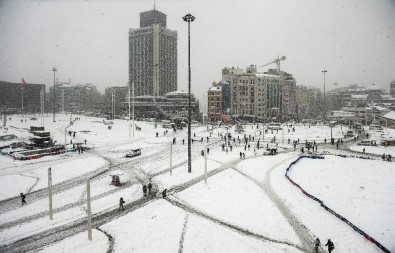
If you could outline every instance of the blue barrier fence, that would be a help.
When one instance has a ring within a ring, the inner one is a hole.
[[[369,241],[373,243],[383,251],[384,252],[389,253],[391,252],[376,240],[365,232],[356,226],[347,219],[336,212],[324,204],[324,202],[318,198],[310,194],[304,190],[301,186],[291,179],[288,175],[288,173],[292,166],[294,165],[300,160],[304,158],[317,159],[324,159],[324,156],[320,155],[303,155],[301,156],[300,156],[294,161],[290,163],[286,170],[285,177],[295,186],[301,190],[303,194],[315,201],[319,203],[324,209],[344,222],[351,227],[355,231],[363,236]],[[365,157],[361,159],[371,159],[369,158],[365,158]]]

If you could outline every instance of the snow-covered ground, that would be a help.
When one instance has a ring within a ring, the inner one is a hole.
[[[172,131],[162,128],[160,122],[156,129],[153,122],[135,122],[142,130],[130,135],[127,120],[115,120],[111,130],[99,118],[72,115],[79,118],[67,130],[77,133],[75,137],[66,135],[66,143],[85,143],[91,150],[80,155],[72,153],[27,161],[17,161],[0,154],[0,251],[20,252],[41,249],[45,252],[106,252],[109,248],[116,252],[311,252],[313,239],[317,235],[323,243],[330,238],[335,244],[337,252],[380,252],[379,248],[369,242],[351,228],[303,194],[284,177],[287,166],[298,157],[300,148],[306,140],[319,142],[319,151],[335,149],[332,145],[322,145],[325,139],[330,140],[331,128],[327,126],[312,126],[297,124],[294,131],[286,126],[282,130],[259,134],[263,124],[246,125],[242,133],[235,132],[233,126],[227,130],[232,136],[232,151],[222,151],[222,138],[227,132],[225,127],[216,127],[209,133],[205,126],[192,125],[192,172],[188,173],[187,152],[187,130]],[[323,160],[302,159],[291,169],[289,176],[310,193],[323,200],[325,204],[348,219],[392,251],[395,250],[395,230],[391,227],[395,222],[394,184],[395,168],[394,163],[374,160],[326,156]],[[91,180],[92,211],[94,219],[93,241],[88,241],[86,232],[67,233],[66,226],[86,228],[86,179],[99,171],[103,172]],[[52,117],[45,117],[45,127],[59,144],[64,144],[65,127],[69,125],[70,115],[56,115],[56,122],[52,122]],[[27,130],[32,125],[39,126],[40,121],[21,121],[19,116],[13,115],[7,131],[24,140],[31,135]],[[52,168],[53,184],[55,188],[53,198],[54,220],[48,220],[48,200],[46,192],[48,167]],[[282,153],[274,156],[263,156],[263,149],[253,149],[259,138],[261,146],[279,146]],[[127,176],[121,187],[111,185],[110,173],[115,170],[123,171]],[[366,147],[365,154],[393,154],[393,148]],[[348,127],[337,126],[332,129],[332,136],[336,139],[343,139]],[[150,181],[153,185],[157,195],[144,197],[142,186]],[[43,231],[52,236],[53,243],[43,249],[39,243],[45,238],[39,236]],[[207,159],[207,186],[204,181],[205,160],[201,153],[207,146],[210,150]],[[126,159],[125,154],[134,148],[141,148],[143,155]],[[31,244],[19,240],[38,235],[38,240],[33,248],[29,248]],[[19,192],[27,193],[27,205],[20,206]],[[121,197],[125,200],[125,210],[118,213],[118,204]],[[295,152],[288,139],[301,141]],[[347,143],[335,152],[347,154]],[[160,192],[168,189],[168,197],[162,200]],[[170,145],[174,137],[176,142],[172,147],[172,156],[170,160]],[[244,143],[244,137],[255,137],[248,144]],[[353,145],[349,149],[359,151],[359,146]],[[240,152],[245,153],[246,159],[240,159]],[[395,132],[391,129],[387,134],[395,136]],[[381,137],[372,133],[370,139]],[[277,143],[270,143],[275,136]]]

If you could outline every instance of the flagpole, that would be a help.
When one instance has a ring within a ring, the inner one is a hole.
[[[21,86],[22,94],[22,106],[21,111],[22,109],[22,113],[23,115],[23,111],[24,97],[24,87],[25,83],[24,85],[24,80],[22,77],[22,88]]]
[[[129,84],[128,91],[128,123],[129,135],[129,139],[131,136],[131,132],[130,117],[130,94],[131,96],[130,91],[130,86]]]
[[[133,124],[132,131],[133,135],[132,135],[134,139],[135,120],[135,116],[134,105],[134,82],[132,82],[132,93],[133,101],[132,108],[132,112],[133,122],[132,120]]]

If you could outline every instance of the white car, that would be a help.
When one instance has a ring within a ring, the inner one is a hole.
[[[136,156],[140,156],[141,154],[141,149],[135,149],[126,154],[127,159],[128,158],[131,158]]]

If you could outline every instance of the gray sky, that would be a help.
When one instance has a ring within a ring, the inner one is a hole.
[[[178,90],[187,90],[187,25],[181,17],[190,12],[197,18],[191,25],[191,48],[192,90],[203,103],[206,91],[213,81],[221,81],[221,69],[226,66],[238,66],[245,69],[249,64],[262,65],[271,61],[279,54],[288,57],[282,64],[282,69],[294,75],[298,85],[306,85],[323,88],[323,75],[321,70],[327,69],[327,90],[333,88],[336,81],[339,87],[351,84],[369,85],[373,83],[379,87],[388,90],[390,82],[395,79],[395,0],[389,0],[256,0],[203,1],[197,0],[157,0],[157,9],[167,14],[167,28],[178,31]],[[53,85],[53,66],[58,69],[57,75],[60,81],[71,80],[78,83],[90,82],[96,84],[99,90],[103,92],[105,87],[120,85],[124,86],[128,80],[128,28],[139,28],[139,13],[153,8],[153,1],[142,0],[118,1],[61,1],[38,1],[0,0],[0,80],[15,82],[20,82],[22,75],[27,82]],[[265,71],[274,64],[259,70]]]

